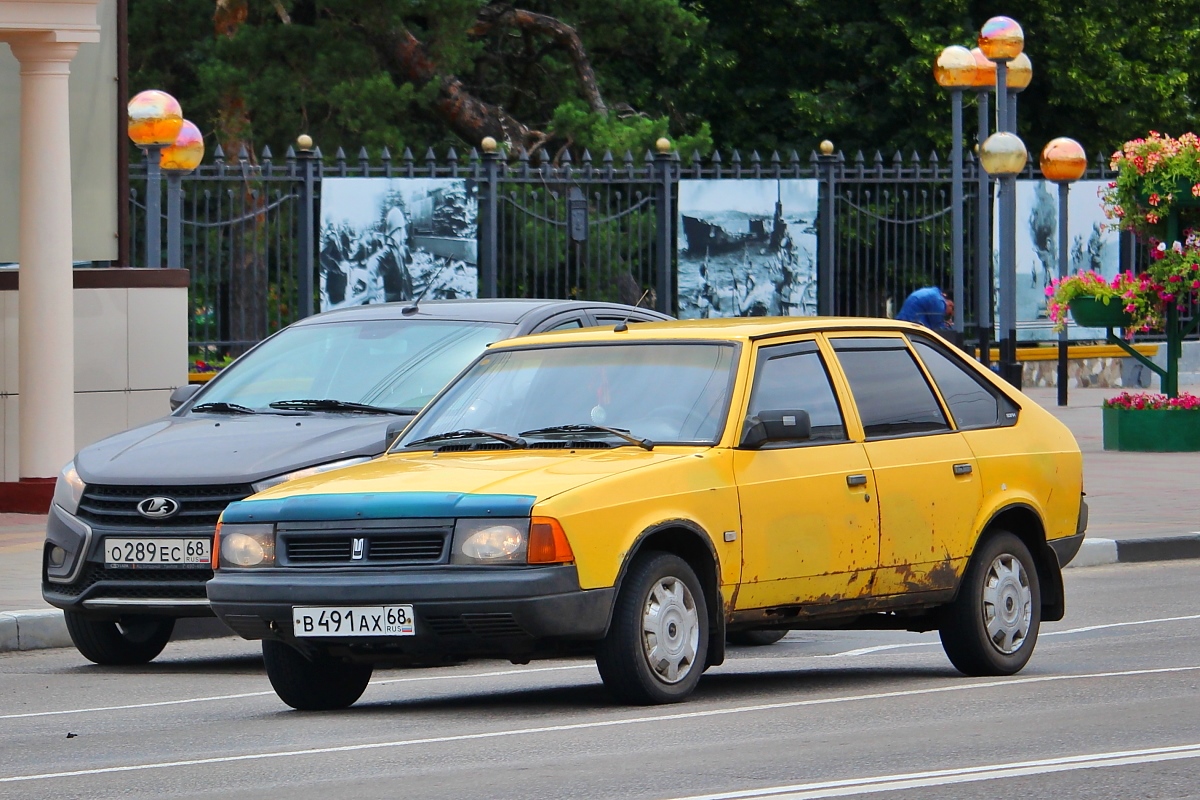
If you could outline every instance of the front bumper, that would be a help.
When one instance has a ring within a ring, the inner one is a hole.
[[[115,619],[130,615],[185,617],[212,616],[204,588],[213,571],[207,567],[157,568],[153,569],[107,568],[104,563],[103,546],[106,537],[139,538],[212,537],[213,529],[206,527],[191,529],[115,529],[93,526],[55,505],[48,514],[46,541],[43,548],[42,573],[42,593],[45,600],[56,607],[96,618]],[[67,555],[63,565],[54,568],[49,562],[49,552],[55,546],[62,547]]]
[[[602,638],[608,627],[614,596],[614,589],[581,590],[574,565],[535,567],[469,567],[444,565],[435,567],[391,570],[306,570],[294,569],[248,570],[222,569],[206,587],[214,613],[235,631],[247,639],[280,639],[301,647],[340,648],[362,657],[438,658],[459,656],[502,655],[513,658],[573,649]],[[292,619],[292,606],[372,606],[413,605],[416,635],[385,637],[294,637]]]

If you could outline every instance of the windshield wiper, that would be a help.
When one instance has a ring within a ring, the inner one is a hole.
[[[221,401],[200,404],[191,408],[190,412],[207,413],[255,414],[256,410],[242,405]]]
[[[292,399],[272,402],[268,404],[270,408],[285,410],[342,411],[361,413],[404,415],[415,415],[420,409],[401,408],[397,409],[332,399]]]
[[[429,436],[412,441],[405,445],[406,448],[437,441],[461,439],[466,438],[491,438],[502,442],[514,448],[522,448],[526,446],[525,440],[508,434],[474,429],[460,429]]]
[[[520,436],[559,433],[606,433],[620,438],[630,443],[642,447],[647,450],[653,450],[655,445],[653,441],[633,435],[629,431],[605,426],[590,424],[573,424],[567,425],[552,426],[534,429],[521,432]]]

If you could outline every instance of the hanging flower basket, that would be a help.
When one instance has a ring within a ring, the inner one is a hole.
[[[1107,303],[1095,297],[1085,296],[1079,296],[1069,301],[1069,307],[1075,324],[1082,327],[1099,328],[1125,328],[1131,326],[1133,322],[1133,316],[1125,310],[1125,306],[1120,298],[1112,298]]]

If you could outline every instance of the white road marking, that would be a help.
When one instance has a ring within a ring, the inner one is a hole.
[[[780,800],[810,800],[966,783],[1088,769],[1106,768],[1200,757],[1200,743],[1187,745],[1128,751],[1122,751],[972,767],[853,779],[828,781],[687,797],[677,800],[754,800],[762,798],[776,798]]]
[[[1081,633],[1104,629],[1171,622],[1195,620],[1200,619],[1200,614],[1192,615],[1112,623],[1039,633],[1041,637]]]
[[[1179,667],[1017,678],[969,683],[957,683],[926,688],[740,706],[677,713],[475,733],[284,751],[147,763],[80,770],[0,777],[0,784],[194,766],[257,761],[270,759],[376,750],[425,745],[597,729],[725,716],[747,713],[969,691],[974,690],[1079,680],[1090,680],[1194,672],[1200,671],[1200,665]]]
[[[123,705],[0,715],[0,720],[16,719],[137,709],[220,701],[274,695],[273,691],[243,693]],[[460,679],[468,679],[594,668],[592,664],[501,670],[479,673],[419,676],[372,681],[372,686],[400,683]],[[1200,619],[1200,614],[1192,615],[1103,624],[1056,631],[1040,632],[1039,637],[1046,637],[1087,632],[1104,629]],[[936,646],[939,642],[912,642],[872,646],[836,653],[816,655],[812,658],[828,658],[855,657],[889,650]]]
[[[0,715],[1,720],[137,709],[208,702],[274,695],[274,691],[254,692],[212,696],[112,706]],[[513,669],[464,674],[441,674],[389,679],[372,681],[369,685],[374,686],[401,683],[459,679],[470,679],[583,669],[594,669],[594,665],[588,664],[522,669]]]
[[[1039,638],[1076,634],[1106,629],[1183,621],[1200,620],[1200,614],[1191,615],[1101,624],[1069,629],[1039,632]],[[818,655],[813,657],[820,658],[855,657],[889,650],[933,646],[940,644],[935,641],[890,644],[867,647],[835,653]]]

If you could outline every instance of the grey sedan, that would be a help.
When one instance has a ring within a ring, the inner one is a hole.
[[[212,614],[205,595],[215,524],[225,505],[280,482],[365,461],[381,453],[417,412],[491,342],[536,332],[669,319],[656,311],[609,303],[545,300],[461,300],[361,306],[317,315],[295,323],[257,345],[202,387],[188,386],[175,391],[170,415],[83,448],[59,476],[49,517],[43,560],[43,597],[64,611],[72,641],[85,657],[99,664],[148,663],[165,648],[177,618]]]

